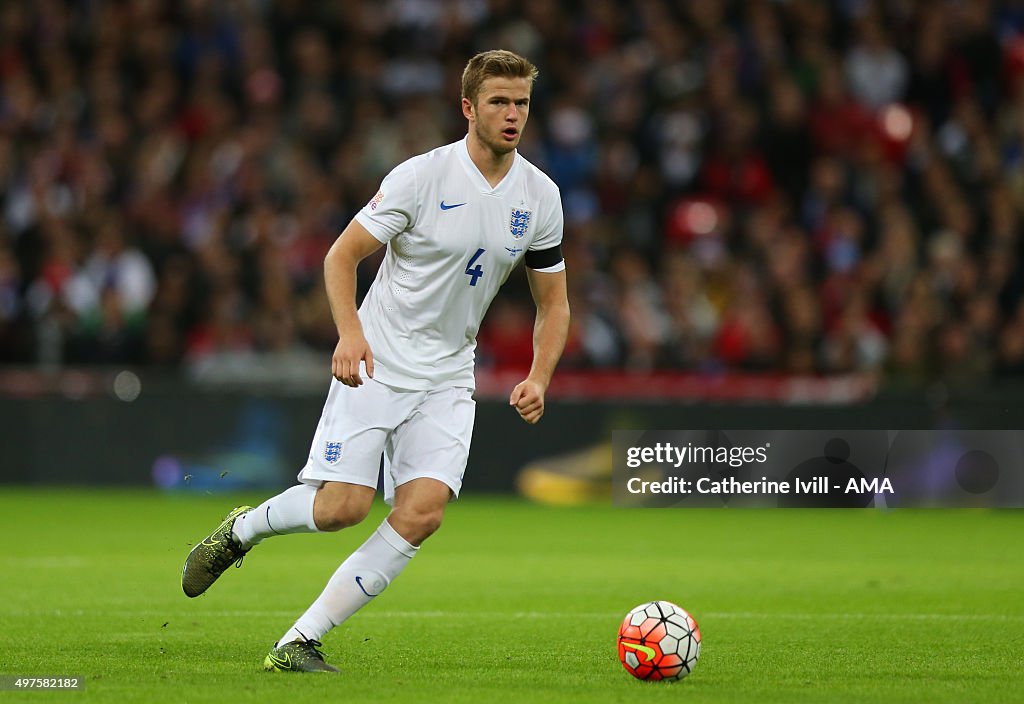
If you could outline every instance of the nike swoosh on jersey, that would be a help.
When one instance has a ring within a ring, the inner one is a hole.
[[[447,204],[442,200],[440,204],[441,210],[448,210],[463,206],[466,202],[454,204]]]

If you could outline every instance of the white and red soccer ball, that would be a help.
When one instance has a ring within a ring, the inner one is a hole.
[[[654,601],[637,606],[626,615],[620,627],[618,637],[618,655],[625,669],[636,678],[644,680],[677,680],[686,677],[692,670],[700,656],[701,638],[699,626],[689,613],[677,605],[667,601]]]

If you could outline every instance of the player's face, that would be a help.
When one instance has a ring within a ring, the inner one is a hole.
[[[498,154],[510,153],[517,147],[528,118],[532,83],[528,78],[491,77],[484,80],[474,105],[467,99],[463,99],[463,110],[477,139],[485,146]]]

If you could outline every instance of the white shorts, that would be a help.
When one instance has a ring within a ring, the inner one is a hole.
[[[395,487],[417,478],[434,478],[446,484],[457,499],[467,464],[475,416],[475,405],[470,388],[452,387],[423,391],[413,391],[394,388],[366,377],[362,386],[351,388],[333,379],[312,444],[308,460],[298,477],[301,482],[317,485],[328,480],[377,487],[381,456],[384,455],[384,492],[387,503],[392,504]]]

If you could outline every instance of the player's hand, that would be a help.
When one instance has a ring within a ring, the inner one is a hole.
[[[544,414],[544,397],[545,387],[539,383],[528,378],[517,385],[511,393],[509,401],[510,406],[514,407],[525,422],[532,424],[536,424]]]
[[[373,377],[373,353],[362,332],[344,335],[339,339],[332,357],[332,375],[346,386],[355,387],[362,385],[363,381],[360,375],[360,362],[365,361],[367,375],[371,378]]]

